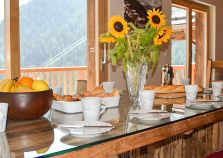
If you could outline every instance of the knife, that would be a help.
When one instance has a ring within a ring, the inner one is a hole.
[[[157,114],[166,113],[170,113],[166,111],[151,111],[149,112],[130,112],[130,114]]]
[[[209,102],[223,102],[223,100],[196,100],[194,101],[190,101],[190,103],[196,103]]]
[[[89,128],[93,127],[94,128],[114,128],[114,126],[108,125],[99,125],[101,126],[93,125],[67,125],[62,124],[58,125],[58,127],[67,128],[85,128],[85,127]]]

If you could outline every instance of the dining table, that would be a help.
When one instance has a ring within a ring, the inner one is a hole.
[[[198,158],[203,157],[214,151],[220,150],[223,146],[223,102],[222,98],[218,98],[214,97],[210,94],[200,94],[195,106],[191,103],[186,101],[184,96],[169,99],[165,98],[155,98],[152,112],[146,112],[142,110],[133,109],[127,93],[121,94],[119,106],[110,108],[107,108],[106,112],[100,117],[100,121],[111,124],[113,128],[107,132],[92,136],[84,136],[72,134],[60,127],[60,125],[71,125],[78,121],[83,121],[83,113],[65,113],[52,109],[42,117],[38,119],[27,121],[16,121],[8,119],[6,131],[0,134],[0,155],[3,157],[29,158],[36,157],[43,157],[66,158],[70,157],[87,158],[182,158]],[[147,114],[154,115],[155,119],[145,119]],[[165,117],[155,117],[163,113]],[[145,118],[141,117],[145,114]]]

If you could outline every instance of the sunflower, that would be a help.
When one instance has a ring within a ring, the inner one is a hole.
[[[112,43],[116,42],[116,38],[115,38],[109,33],[107,33],[100,36],[100,42],[103,43]]]
[[[159,45],[163,44],[162,43],[162,42],[167,43],[170,38],[172,34],[172,30],[169,28],[164,27],[166,28],[161,29],[157,35],[154,39],[154,44]]]
[[[164,25],[166,24],[165,17],[162,12],[163,11],[159,11],[159,9],[157,10],[156,11],[154,7],[153,10],[149,10],[147,13],[148,15],[149,23],[151,26],[151,27],[155,28],[159,28]]]
[[[127,33],[128,35],[129,28],[127,22],[120,16],[112,16],[109,21],[109,26],[110,32],[114,37],[119,38],[123,38]]]

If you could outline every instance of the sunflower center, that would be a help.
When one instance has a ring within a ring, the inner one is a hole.
[[[166,30],[163,30],[163,34],[161,35],[159,35],[159,39],[163,38],[166,34]]]
[[[158,15],[154,15],[152,18],[153,23],[158,24],[160,23],[160,17]]]
[[[123,30],[123,26],[121,22],[115,22],[114,25],[114,29],[118,32],[124,31]]]

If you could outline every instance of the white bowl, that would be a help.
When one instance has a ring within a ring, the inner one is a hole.
[[[59,111],[67,113],[78,113],[83,111],[81,101],[65,102],[67,101],[53,101],[52,108]]]
[[[106,105],[107,108],[110,108],[119,106],[120,96],[119,94],[118,96],[108,97],[102,98],[102,104]]]

